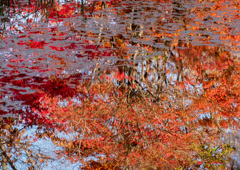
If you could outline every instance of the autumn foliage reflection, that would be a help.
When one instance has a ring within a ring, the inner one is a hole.
[[[66,100],[67,106],[59,105],[59,97],[40,99],[44,104],[40,105],[47,110],[43,114],[47,112],[53,121],[65,122],[62,130],[68,132],[78,132],[74,140],[61,139],[52,137],[53,141],[58,145],[63,146],[70,159],[76,158],[78,160],[90,156],[99,157],[100,161],[115,163],[117,167],[140,166],[150,166],[170,168],[183,167],[198,166],[198,163],[202,164],[207,167],[213,166],[210,164],[225,164],[227,159],[226,155],[232,152],[232,148],[228,145],[218,145],[216,139],[220,137],[220,133],[230,126],[238,128],[238,121],[233,119],[238,116],[237,101],[239,96],[234,90],[236,83],[228,83],[236,80],[237,70],[229,75],[229,68],[231,68],[231,63],[226,67],[221,68],[221,75],[218,71],[208,70],[209,73],[203,73],[196,64],[190,65],[189,60],[185,60],[191,69],[193,75],[186,75],[183,77],[184,81],[171,81],[168,78],[168,83],[161,94],[156,97],[158,90],[152,87],[151,92],[142,88],[141,84],[135,79],[135,86],[129,85],[116,84],[116,79],[120,83],[122,78],[127,82],[131,82],[132,78],[127,76],[120,76],[118,72],[111,75],[102,75],[93,82],[89,81],[79,84],[79,95],[77,101],[71,98]],[[200,156],[209,152],[214,152],[208,147],[219,148],[214,151],[216,156]],[[215,81],[210,88],[208,86]],[[207,146],[207,150],[201,150]],[[238,67],[236,63],[233,67]],[[213,87],[214,84],[219,86]],[[230,90],[230,94],[226,89]]]
[[[45,163],[53,158],[42,153],[38,155],[36,150],[31,149],[32,144],[23,132],[36,126],[33,137],[32,142],[42,139],[50,141],[61,149],[55,151],[55,159],[65,158],[72,163],[80,162],[79,169],[124,169],[128,168],[137,169],[189,169],[205,168],[214,169],[234,166],[234,161],[231,155],[237,148],[225,140],[221,141],[227,130],[239,130],[239,103],[240,99],[239,86],[239,72],[240,68],[238,55],[229,49],[237,50],[237,36],[230,32],[232,28],[228,21],[217,16],[219,9],[225,9],[225,2],[205,1],[197,2],[197,7],[188,6],[176,0],[128,1],[90,1],[86,3],[73,1],[62,3],[52,0],[47,1],[30,1],[26,3],[18,2],[18,8],[12,0],[7,4],[2,4],[1,15],[16,10],[22,14],[27,24],[21,21],[22,26],[10,24],[10,20],[3,20],[7,30],[2,29],[1,39],[8,45],[2,48],[3,62],[1,66],[1,102],[1,137],[2,166],[10,165],[14,169],[16,159],[8,156],[13,149],[17,150],[16,156],[21,156],[23,151],[27,156],[26,163],[29,168],[37,169],[37,164]],[[40,16],[41,26],[29,16],[33,15]],[[235,10],[229,20],[239,19]],[[210,22],[211,29],[203,27],[206,22]],[[215,4],[209,10],[207,3]],[[232,3],[234,8],[240,4]],[[24,128],[14,128],[18,125]],[[194,14],[197,19],[189,15]],[[15,35],[10,37],[10,32]],[[213,15],[209,16],[211,10]]]

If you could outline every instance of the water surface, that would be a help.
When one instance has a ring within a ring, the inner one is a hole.
[[[60,169],[95,169],[99,167],[114,169],[154,167],[168,168],[219,168],[219,166],[237,168],[239,161],[239,88],[239,23],[239,3],[230,1],[162,0],[135,1],[131,0],[115,1],[88,1],[22,0],[17,2],[13,1],[0,1],[0,8],[0,61],[0,85],[1,159],[3,168],[29,169],[51,169],[52,167]]]

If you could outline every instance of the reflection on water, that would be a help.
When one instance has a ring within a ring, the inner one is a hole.
[[[160,0],[136,1],[129,0],[89,1],[26,0],[16,1],[0,1],[0,35],[1,39],[0,88],[1,164],[4,170],[8,168],[17,169],[21,168],[38,169],[58,168],[63,169],[72,164],[70,169],[88,169],[161,168],[165,169],[182,168],[208,168],[216,169],[221,167],[234,168],[239,167],[239,142],[236,142],[239,131],[239,77],[239,27],[239,3],[235,2],[219,0],[196,1]]]

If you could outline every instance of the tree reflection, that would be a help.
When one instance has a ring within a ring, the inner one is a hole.
[[[55,157],[63,158],[73,163],[79,162],[79,168],[86,169],[96,169],[159,168],[166,169],[209,168],[231,167],[234,161],[229,155],[236,149],[231,144],[220,140],[228,129],[239,129],[239,81],[239,60],[229,48],[235,44],[233,37],[229,35],[232,28],[226,20],[217,19],[212,23],[206,2],[185,2],[164,0],[150,1],[90,1],[86,3],[73,1],[61,3],[57,1],[31,1],[14,3],[10,1],[1,2],[1,15],[4,20],[2,39],[9,45],[2,48],[1,83],[1,115],[6,116],[1,121],[1,153],[3,169],[7,169],[7,164],[14,169],[18,161],[25,162],[30,169],[41,169],[40,164],[55,158],[32,148],[34,140],[46,139],[62,149],[55,150]],[[12,15],[21,15],[27,22],[20,21],[21,27],[10,22],[13,16],[8,16],[13,10]],[[23,131],[32,129],[35,125],[38,129],[33,133],[34,139],[30,140],[25,136]],[[224,2],[219,2],[220,6],[216,5],[212,7],[214,16],[219,8],[224,10]],[[30,16],[34,14],[41,17],[36,23]],[[233,41],[232,45],[226,45],[225,40]],[[16,120],[8,115],[17,115]],[[219,32],[224,32],[223,36],[219,36]],[[209,29],[212,24],[216,26]],[[238,6],[233,3],[232,7]]]
[[[47,155],[47,154],[43,152],[38,148],[33,147],[33,142],[37,139],[31,140],[31,136],[26,135],[26,133],[27,127],[19,128],[16,125],[19,119],[7,118],[2,118],[1,121],[1,164],[3,169],[8,169],[8,165],[13,169],[18,169],[18,166],[23,167],[30,169],[41,169],[43,163],[48,161],[52,159],[52,158]]]

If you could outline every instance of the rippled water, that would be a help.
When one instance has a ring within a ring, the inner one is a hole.
[[[221,165],[236,168],[239,160],[239,141],[238,137],[239,129],[239,55],[240,4],[236,1],[192,0],[185,1],[171,0],[158,0],[136,1],[131,0],[113,1],[83,1],[28,0],[17,1],[0,1],[0,88],[1,156],[3,170],[6,166],[18,169],[47,169],[53,167],[63,169],[69,166],[69,169],[95,169],[99,166],[110,169],[157,167],[166,168],[215,168]],[[227,137],[231,132],[235,138]],[[90,159],[96,160],[89,163]]]

